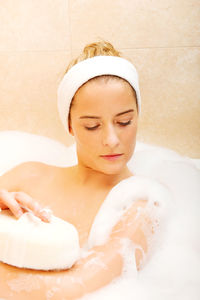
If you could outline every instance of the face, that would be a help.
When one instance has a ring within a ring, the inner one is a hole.
[[[70,125],[70,132],[74,135],[77,146],[77,154],[79,163],[88,168],[107,174],[118,174],[122,172],[133,153],[135,146],[138,120],[136,100],[132,89],[128,83],[122,80],[110,79],[108,82],[97,80],[90,81],[81,87],[77,92],[74,98],[70,114],[71,118]]]

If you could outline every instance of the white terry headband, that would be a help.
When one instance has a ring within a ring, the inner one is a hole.
[[[73,98],[78,89],[85,83],[89,80],[95,77],[102,75],[114,75],[120,77],[124,79],[132,86],[136,93],[138,108],[138,113],[140,113],[141,107],[141,101],[137,71],[131,62],[123,58],[115,56],[96,56],[82,61],[73,66],[64,76],[58,88],[58,109],[61,120],[67,132],[69,132],[68,123],[68,118],[70,105]]]

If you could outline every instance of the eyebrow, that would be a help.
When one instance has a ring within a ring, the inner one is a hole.
[[[117,114],[116,116],[120,116],[127,113],[135,111],[132,109],[130,109],[128,110]]]
[[[91,119],[100,119],[100,117],[96,116],[89,116],[85,115],[87,116],[81,116],[80,119],[90,118]],[[127,113],[135,111],[132,109],[130,109],[128,110],[117,114],[116,116],[120,116]]]

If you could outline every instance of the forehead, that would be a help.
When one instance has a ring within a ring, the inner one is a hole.
[[[73,104],[73,109],[80,112],[89,112],[106,111],[115,112],[128,107],[129,109],[131,108],[136,109],[136,100],[135,93],[133,89],[128,82],[120,78],[109,78],[109,81],[104,78],[99,77],[89,81],[82,86],[77,92],[74,97]]]

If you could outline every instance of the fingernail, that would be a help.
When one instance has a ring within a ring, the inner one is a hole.
[[[51,218],[49,214],[45,211],[44,210],[41,214],[42,220],[46,222],[50,222]]]

